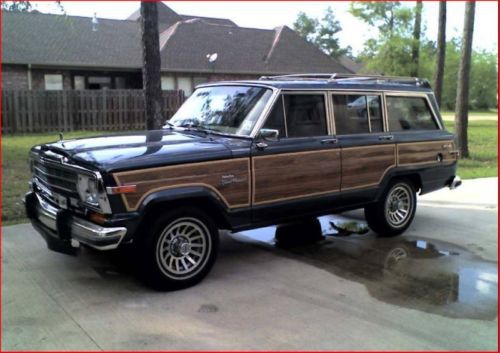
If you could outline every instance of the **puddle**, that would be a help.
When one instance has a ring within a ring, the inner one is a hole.
[[[346,279],[362,283],[373,297],[386,303],[454,318],[463,318],[493,320],[497,317],[498,298],[497,294],[498,280],[497,263],[485,261],[467,250],[453,244],[420,238],[414,238],[410,234],[393,238],[378,238],[369,232],[364,222],[340,216],[326,216],[306,223],[285,225],[262,228],[229,235],[238,240],[264,246],[280,255],[303,261]]]

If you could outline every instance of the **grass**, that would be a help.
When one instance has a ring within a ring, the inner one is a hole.
[[[30,134],[32,135],[2,136],[2,159],[3,163],[2,196],[3,208],[2,223],[6,225],[19,223],[27,221],[24,214],[24,208],[21,200],[24,194],[28,189],[28,182],[30,175],[28,164],[28,153],[31,146],[42,143],[57,140],[57,134]],[[498,139],[497,128],[497,121],[469,121],[469,138],[470,158],[459,160],[458,173],[464,179],[470,178],[489,177],[497,176],[497,143]],[[65,138],[84,137],[99,134],[94,131],[66,133]],[[446,129],[453,131],[454,121],[445,121]]]
[[[497,155],[498,137],[498,121],[482,121],[469,121],[468,137],[470,157],[466,159],[460,159],[458,165],[458,174],[463,179],[467,179],[485,177],[494,177],[498,175]],[[446,128],[450,131],[454,131],[454,121],[445,121]]]
[[[13,224],[27,221],[24,212],[24,206],[21,200],[23,196],[28,190],[28,182],[30,178],[30,173],[28,163],[28,154],[30,149],[33,145],[58,140],[58,134],[36,134],[9,136],[2,136],[2,224],[5,225]],[[80,131],[82,132],[65,133],[64,138],[72,138],[89,136],[99,134],[94,131]]]

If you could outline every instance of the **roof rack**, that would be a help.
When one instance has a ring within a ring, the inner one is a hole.
[[[331,82],[374,81],[378,83],[391,83],[411,85],[420,86],[430,88],[430,84],[426,79],[422,79],[415,77],[391,76],[377,75],[351,74],[335,73],[331,74],[325,73],[312,73],[310,74],[294,74],[274,76],[264,76],[260,77],[260,80],[277,80],[315,80]]]

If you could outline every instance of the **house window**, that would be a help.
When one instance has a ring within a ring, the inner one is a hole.
[[[381,100],[380,96],[374,95],[367,95],[351,94],[347,95],[340,94],[332,96],[333,101],[336,130],[336,134],[340,135],[361,133],[378,132],[382,132],[383,128],[381,108]]]
[[[183,90],[186,97],[191,95],[192,93],[192,82],[191,77],[178,77],[178,88],[179,90]]]
[[[83,76],[75,76],[74,79],[74,89],[77,90],[84,90],[85,88],[85,77]]]
[[[175,90],[175,82],[174,77],[164,76],[162,77],[161,78],[161,89],[164,90]]]
[[[118,89],[125,89],[127,88],[126,83],[126,79],[123,77],[115,77],[115,88]]]
[[[111,87],[111,77],[97,76],[92,76],[88,78],[88,83],[89,89],[110,89]]]
[[[417,97],[407,97],[389,96],[386,98],[387,104],[387,108],[389,127],[389,131],[418,130],[431,130],[440,129],[433,117],[425,98]]]
[[[45,74],[44,77],[45,86],[45,90],[63,90],[63,76],[60,74]]]
[[[306,137],[327,135],[325,100],[324,94],[284,94],[284,100],[287,136],[290,137]]]

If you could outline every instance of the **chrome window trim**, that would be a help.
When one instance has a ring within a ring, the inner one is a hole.
[[[377,95],[381,96],[383,129],[385,133],[390,132],[389,127],[386,100],[386,96],[398,96],[421,97],[425,98],[430,109],[434,120],[438,126],[440,130],[444,129],[437,116],[428,96],[433,91],[410,91],[394,90],[363,88],[361,89],[345,88],[278,88],[269,84],[241,82],[222,82],[202,84],[195,88],[222,86],[237,86],[260,87],[270,89],[274,92],[253,128],[252,132],[248,135],[225,134],[225,135],[238,137],[255,139],[268,117],[275,103],[281,94],[301,94],[313,94],[317,93],[326,95],[326,101],[325,106],[327,117],[327,125],[329,135],[336,135],[336,130],[335,115],[333,105],[330,97],[334,94],[356,94]],[[286,112],[284,112],[285,123],[286,125]]]

